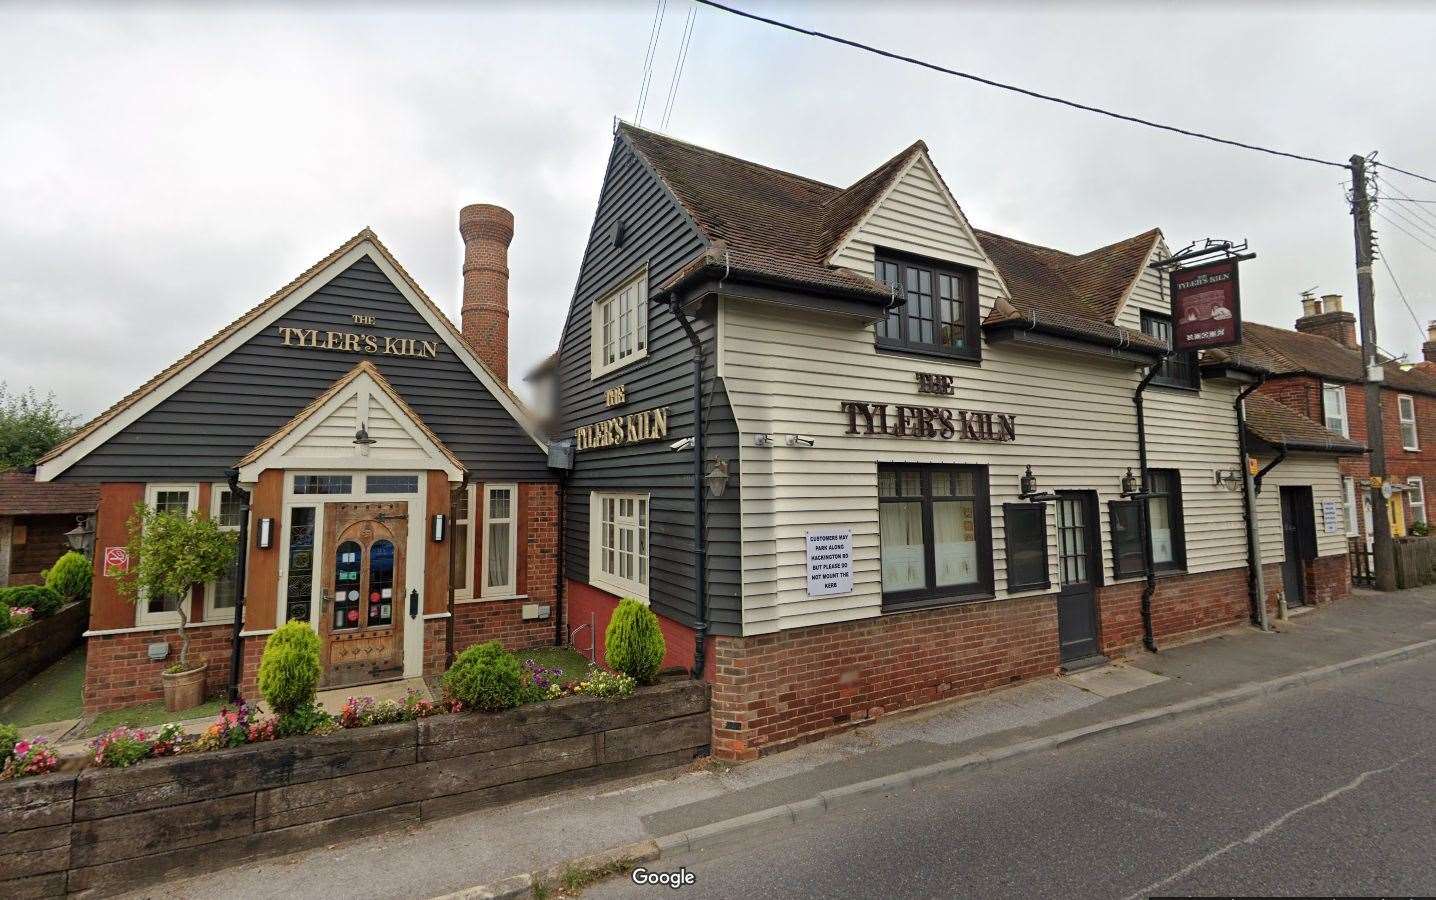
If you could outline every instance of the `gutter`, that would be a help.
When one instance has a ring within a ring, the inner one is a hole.
[[[234,704],[240,703],[241,668],[243,660],[243,628],[246,588],[247,558],[251,493],[239,487],[239,468],[228,468],[226,473],[229,489],[240,501],[240,520],[235,568],[236,590],[229,684],[227,690],[228,702]]]
[[[1149,506],[1146,501],[1149,494],[1149,479],[1143,396],[1144,392],[1160,369],[1161,359],[1151,364],[1134,392],[1133,401],[1136,409],[1140,475],[1142,491],[1140,495],[1139,516],[1142,537],[1144,566],[1146,573],[1146,582],[1141,599],[1140,609],[1143,628],[1143,641],[1146,648],[1154,654],[1159,651],[1153,628],[1151,606],[1156,587],[1156,578],[1152,556],[1149,514]]]
[[[1233,404],[1236,412],[1239,442],[1239,460],[1243,482],[1243,515],[1247,540],[1249,575],[1249,594],[1253,609],[1253,623],[1265,632],[1270,630],[1265,601],[1265,588],[1259,539],[1255,484],[1250,469],[1244,410],[1244,401],[1252,393],[1262,386],[1266,379],[1264,374],[1258,376],[1258,380],[1240,391]]]
[[[707,564],[706,543],[704,539],[705,515],[705,500],[703,476],[704,430],[702,403],[702,384],[705,353],[703,345],[681,307],[677,294],[671,293],[667,302],[668,308],[685,333],[693,349],[693,390],[694,446],[693,500],[695,515],[693,535],[696,601],[695,646],[692,673],[694,678],[701,680],[706,662],[707,604],[706,568]]]
[[[1256,493],[1260,493],[1262,484],[1262,480],[1266,474],[1284,461],[1288,454],[1288,447],[1284,445],[1277,447],[1277,455],[1272,461],[1260,469],[1253,479]]]

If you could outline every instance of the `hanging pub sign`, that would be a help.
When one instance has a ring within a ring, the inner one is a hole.
[[[1170,273],[1173,334],[1172,345],[1174,351],[1186,351],[1229,346],[1241,342],[1241,322],[1238,271],[1239,258],[1230,257],[1216,261],[1174,270]]]

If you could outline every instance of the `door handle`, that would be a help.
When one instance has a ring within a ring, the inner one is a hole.
[[[409,614],[411,618],[416,618],[418,614],[419,602],[419,597],[417,589],[411,589],[409,597]]]

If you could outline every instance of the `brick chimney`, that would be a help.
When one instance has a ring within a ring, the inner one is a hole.
[[[1353,313],[1343,310],[1341,294],[1326,294],[1318,299],[1303,295],[1303,316],[1295,321],[1295,329],[1300,332],[1328,337],[1349,348],[1355,349],[1359,348],[1356,332],[1356,321]]]
[[[507,251],[513,236],[514,220],[512,213],[501,207],[489,204],[475,204],[462,207],[459,216],[459,229],[465,245],[461,315],[461,333],[481,360],[507,385],[508,376],[508,280]]]
[[[1436,364],[1436,321],[1430,321],[1428,324],[1428,332],[1427,339],[1422,346],[1423,360],[1428,363]]]

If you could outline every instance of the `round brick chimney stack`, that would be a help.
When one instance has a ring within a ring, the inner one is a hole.
[[[461,308],[461,333],[481,360],[507,385],[508,375],[508,279],[507,252],[513,236],[514,218],[512,213],[501,207],[489,204],[474,204],[463,207],[459,214],[459,229],[465,245],[463,272],[463,296]]]

